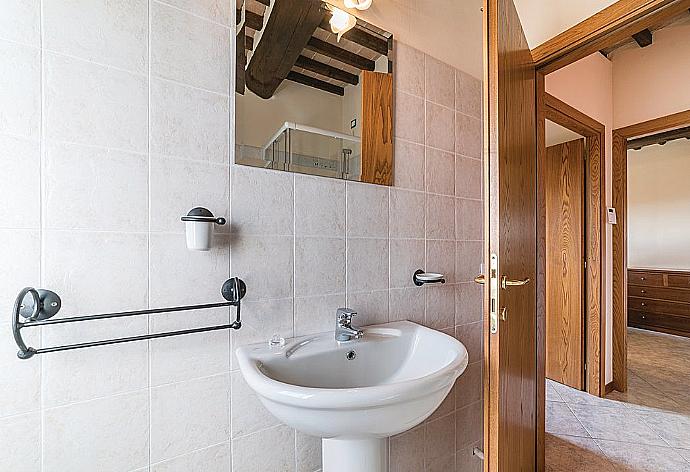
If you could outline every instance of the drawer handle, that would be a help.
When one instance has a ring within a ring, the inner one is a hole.
[[[641,305],[642,306],[646,306],[646,303],[642,302]]]
[[[644,294],[646,293],[646,290],[641,290],[641,293]]]
[[[647,279],[645,277],[641,277],[642,282],[643,281]]]
[[[641,316],[642,319],[646,319],[646,316],[644,315]]]

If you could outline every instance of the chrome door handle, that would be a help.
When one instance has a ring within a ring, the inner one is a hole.
[[[484,285],[485,283],[485,277],[482,273],[474,278],[474,282],[478,284]]]
[[[504,275],[501,280],[501,289],[505,289],[510,286],[523,286],[529,283],[530,282],[530,278],[526,278],[519,280],[510,280],[506,278],[508,277]]]

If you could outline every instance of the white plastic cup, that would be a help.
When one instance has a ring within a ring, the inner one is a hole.
[[[213,231],[213,222],[202,222],[188,221],[185,222],[186,228],[186,241],[188,249],[199,251],[209,251],[211,246],[211,242]]]

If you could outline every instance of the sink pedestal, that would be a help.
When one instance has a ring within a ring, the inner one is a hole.
[[[386,439],[370,438],[365,439],[322,439],[323,472],[386,472],[388,469],[388,448]]]

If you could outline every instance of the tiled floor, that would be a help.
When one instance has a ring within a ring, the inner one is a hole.
[[[629,328],[628,347],[629,390],[625,394],[614,392],[603,399],[570,388],[547,379],[546,448],[546,470],[554,472],[602,472],[615,471],[638,472],[690,472],[690,339]]]

